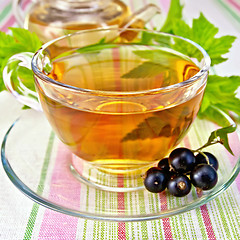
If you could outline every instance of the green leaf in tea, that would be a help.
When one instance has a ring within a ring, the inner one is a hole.
[[[169,70],[171,61],[175,60],[177,56],[171,53],[158,50],[134,50],[133,53],[143,59],[150,60],[145,62],[134,68],[125,74],[120,77],[125,78],[145,78],[154,77],[158,75],[159,74],[164,73]]]
[[[132,140],[130,141],[141,139],[147,139],[147,138],[151,139],[161,137],[166,137],[168,138],[172,136],[176,137],[180,141],[189,127],[193,120],[193,113],[188,110],[190,110],[187,106],[178,108],[162,110],[165,112],[154,112],[151,117],[146,118],[137,125],[137,127],[127,134],[125,136],[121,141],[127,141]],[[172,127],[169,120],[174,118],[177,113],[179,117]]]
[[[157,116],[153,116],[143,120],[142,122],[138,124],[138,126],[126,135],[122,140],[123,141],[134,140],[141,139],[154,138],[159,137],[159,136],[161,132],[169,136],[171,133],[171,129],[170,125],[164,125],[164,122]]]
[[[130,71],[120,77],[125,78],[147,78],[154,77],[159,74],[162,73],[167,70],[166,67],[162,66],[159,64],[151,62],[144,62],[144,63],[136,67]]]
[[[179,57],[188,61],[190,61],[190,59],[185,59],[187,58],[183,55],[178,55],[180,54],[176,52],[175,54],[174,52],[159,50],[156,49],[152,50],[137,50],[133,51],[134,54],[140,57],[151,61],[151,62],[165,66],[168,66],[170,61],[175,60]]]
[[[152,50],[135,50],[131,52],[136,55],[142,59],[143,63],[140,64],[121,76],[121,78],[153,78],[161,75],[161,77],[158,81],[158,87],[162,87],[184,81],[187,76],[184,75],[184,73],[189,73],[192,77],[199,70],[193,62],[182,54],[158,49]]]

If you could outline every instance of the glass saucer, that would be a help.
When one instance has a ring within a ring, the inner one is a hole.
[[[124,192],[120,190],[111,191],[101,190],[88,184],[87,181],[82,181],[72,173],[71,164],[74,156],[58,139],[53,132],[50,126],[42,113],[31,110],[26,110],[20,118],[14,122],[6,134],[2,145],[1,154],[3,166],[8,176],[15,186],[32,200],[46,207],[56,211],[77,217],[81,217],[95,220],[114,221],[139,221],[159,219],[171,216],[191,210],[204,204],[214,198],[227,189],[234,180],[238,174],[240,169],[240,151],[239,147],[240,143],[240,133],[237,131],[229,135],[229,142],[235,156],[228,153],[221,144],[217,144],[206,149],[208,151],[214,153],[219,160],[219,164],[218,175],[219,179],[217,185],[211,190],[198,193],[194,187],[186,197],[178,198],[171,196],[167,191],[157,194],[151,193],[142,188],[136,191],[132,191]],[[216,125],[205,120],[196,119],[188,134],[180,145],[196,149],[204,144],[212,131],[217,129]],[[120,178],[118,183],[120,187],[127,187],[127,183]],[[82,171],[86,171],[90,176],[93,170],[90,168],[82,166]],[[101,179],[101,175],[96,177]]]

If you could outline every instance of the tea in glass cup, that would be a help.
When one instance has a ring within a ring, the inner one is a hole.
[[[60,140],[74,153],[72,171],[87,181],[105,189],[118,187],[118,180],[120,175],[123,179],[133,179],[130,189],[138,188],[138,184],[134,179],[138,179],[144,171],[165,156],[182,140],[195,118],[200,107],[206,84],[210,61],[209,57],[203,49],[192,41],[176,36],[147,30],[109,28],[84,31],[68,35],[44,45],[34,56],[32,62],[36,88],[43,111]],[[104,176],[104,181],[98,181],[96,177],[92,178],[85,171],[85,175],[78,169],[83,164],[88,169]],[[191,49],[191,55],[184,54],[186,49]]]

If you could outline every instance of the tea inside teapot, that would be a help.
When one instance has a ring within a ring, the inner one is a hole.
[[[147,22],[156,14],[160,13],[160,9],[154,4],[148,4],[137,12],[132,14],[128,6],[120,0],[40,0],[32,2],[32,5],[23,17],[22,8],[24,0],[15,0],[14,9],[15,14],[19,23],[27,29],[37,34],[42,42],[46,42],[53,39],[76,31],[88,29],[93,29],[106,26],[143,28],[146,22]]]

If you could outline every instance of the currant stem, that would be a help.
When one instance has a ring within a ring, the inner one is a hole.
[[[208,143],[205,144],[199,148],[195,150],[191,150],[194,152],[199,152],[203,149],[209,146],[219,143],[223,144],[221,140],[218,140]]]
[[[210,165],[209,159],[207,155],[203,152],[200,151],[198,152],[204,156],[206,160],[208,165]]]

